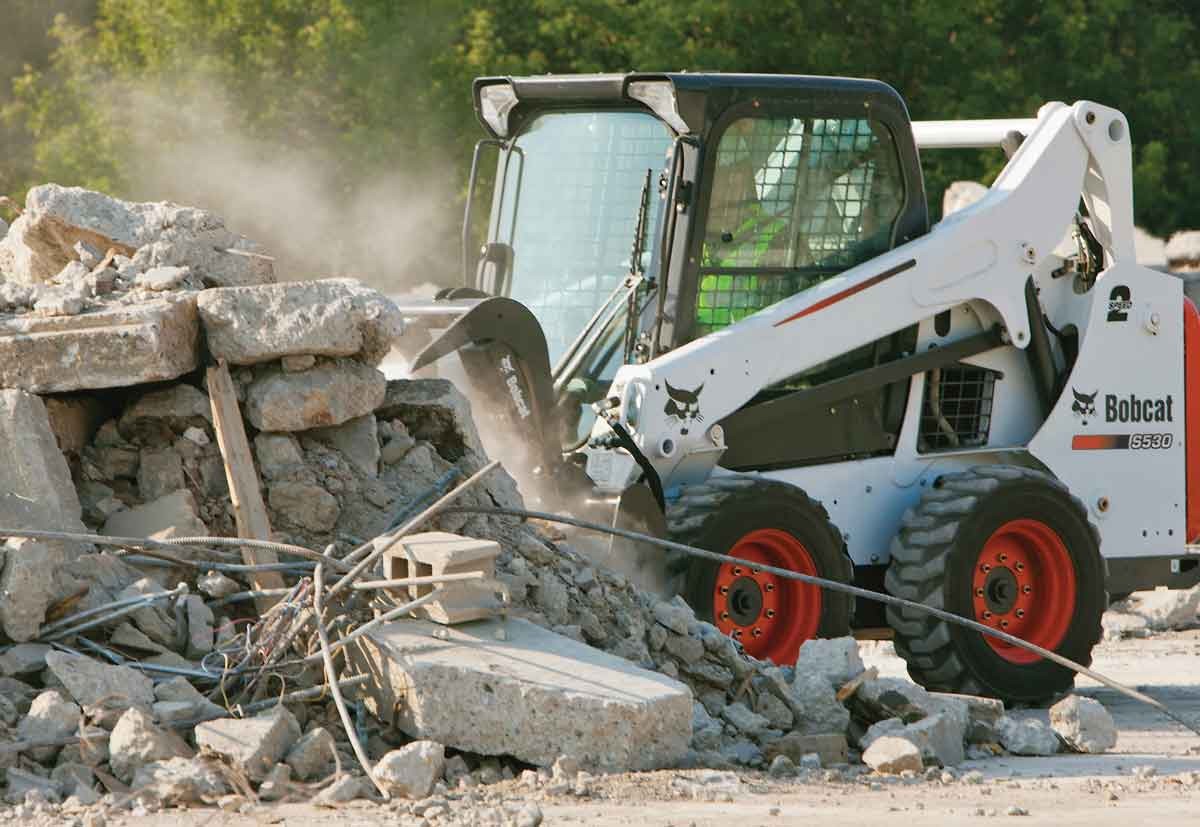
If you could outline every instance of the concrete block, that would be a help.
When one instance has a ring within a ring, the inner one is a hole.
[[[337,425],[372,412],[385,399],[386,381],[382,373],[374,368],[352,360],[341,360],[335,363],[322,363],[309,370],[297,373],[287,373],[274,369],[263,369],[246,390],[245,418],[259,431],[302,431],[314,428]]]
[[[445,583],[442,587],[442,596],[417,610],[416,614],[443,624],[452,624],[491,617],[499,607],[489,581],[495,578],[495,560],[500,552],[500,545],[493,541],[468,538],[444,532],[426,532],[405,537],[384,554],[385,578],[392,579],[483,571],[484,580]],[[409,586],[405,590],[411,600],[433,591],[435,586]],[[415,569],[409,559],[416,561]]]
[[[177,378],[197,367],[198,325],[194,297],[179,293],[161,301],[107,308],[74,316],[21,316],[0,318],[0,386],[40,393],[55,393],[87,389],[123,387]]]
[[[519,619],[482,621],[446,628],[424,621],[398,621],[364,636],[351,654],[361,668],[373,676],[367,685],[367,706],[377,717],[416,738],[432,740],[457,749],[487,755],[508,755],[547,768],[562,754],[574,756],[582,765],[615,772],[675,766],[684,756],[690,740],[693,708],[690,690],[685,685]]]

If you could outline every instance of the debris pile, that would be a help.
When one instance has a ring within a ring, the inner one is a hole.
[[[377,367],[404,324],[389,300],[351,280],[277,283],[270,257],[205,211],[168,204],[131,204],[89,191],[47,185],[31,191],[24,211],[0,242],[0,528],[6,533],[0,559],[0,794],[19,814],[134,811],[195,804],[247,807],[258,801],[309,800],[331,807],[361,797],[402,799],[405,813],[424,818],[485,806],[496,823],[539,824],[541,812],[529,796],[587,795],[595,772],[677,766],[762,769],[779,779],[863,760],[875,772],[901,774],[993,754],[1106,749],[1104,718],[1086,701],[1063,707],[1050,726],[1007,717],[998,701],[938,694],[865,670],[854,640],[808,641],[795,665],[755,661],[678,599],[652,595],[577,550],[556,529],[493,516],[428,510],[451,497],[458,505],[521,507],[514,480],[487,460],[466,399],[444,380],[386,380]],[[506,780],[498,792],[470,792]]]

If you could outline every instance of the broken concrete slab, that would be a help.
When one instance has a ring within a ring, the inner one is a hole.
[[[1098,700],[1075,695],[1071,695],[1051,706],[1050,711],[1051,727],[1073,751],[1084,753],[1102,753],[1116,746],[1118,733],[1111,714]]]
[[[72,734],[79,724],[81,711],[79,706],[57,690],[46,690],[37,695],[32,701],[28,711],[17,727],[18,738],[53,741]],[[34,757],[45,761],[59,751],[54,747],[42,747],[34,750]]]
[[[40,393],[55,393],[87,389],[123,387],[176,378],[197,368],[199,327],[193,296],[176,293],[157,301],[109,307],[73,316],[46,317],[31,315],[0,318],[0,386]]]
[[[253,718],[239,719],[221,719],[200,724],[195,727],[195,736],[197,745],[234,762],[253,780],[261,782],[300,737],[301,729],[295,717],[284,706],[278,706]]]
[[[43,400],[46,406],[51,428],[55,436],[61,451],[65,454],[78,454],[91,440],[105,417],[105,406],[97,397],[80,394],[72,396],[62,396],[48,397]]]
[[[208,529],[197,515],[196,502],[190,490],[181,489],[140,506],[113,514],[105,523],[101,533],[109,536],[162,539],[172,537],[188,537],[207,536]]]
[[[843,733],[805,734],[791,732],[767,744],[765,757],[769,760],[778,755],[786,755],[794,764],[800,765],[804,756],[814,754],[818,755],[822,766],[848,763],[848,742]]]
[[[964,745],[964,727],[961,721],[946,712],[931,715],[914,723],[906,725],[898,735],[912,741],[921,751],[923,760],[927,763],[948,767],[956,766],[965,760]]]
[[[152,680],[141,672],[129,667],[101,663],[85,656],[56,651],[46,655],[47,666],[80,706],[90,706],[114,698],[120,699],[128,706],[138,706],[148,709],[155,699]]]
[[[246,389],[245,417],[259,431],[302,431],[314,428],[337,425],[372,412],[384,401],[387,383],[382,373],[374,368],[352,360],[340,360],[333,363],[322,363],[309,370],[297,373],[286,373],[276,369],[263,370]]]
[[[340,514],[340,505],[335,497],[318,484],[292,481],[273,482],[268,489],[268,501],[273,513],[283,522],[315,532],[325,533],[333,531]]]
[[[685,755],[691,735],[692,699],[687,686],[520,619],[480,621],[448,628],[425,621],[394,623],[363,636],[353,656],[374,677],[367,687],[369,708],[384,722],[396,725],[413,737],[433,740],[459,749],[489,755],[510,755],[540,766],[550,766],[561,753],[575,756],[581,764],[612,772],[674,766]]]
[[[397,307],[383,295],[352,280],[324,280],[208,290],[199,295],[198,307],[207,335],[209,349],[218,359],[225,359],[231,364],[244,365],[270,361],[290,356],[356,356],[364,362],[377,366],[403,331],[403,318]]]
[[[143,394],[125,408],[117,424],[118,433],[127,439],[138,439],[145,443],[169,443],[174,435],[183,434],[188,428],[212,426],[211,404],[208,395],[194,386],[184,383],[178,383],[165,388]]]
[[[500,607],[489,581],[495,577],[495,561],[501,551],[499,544],[493,541],[468,538],[444,532],[425,532],[404,537],[383,555],[384,577],[388,579],[481,572],[485,579],[480,581],[453,582],[442,584],[439,597],[417,610],[415,614],[443,624],[454,624],[491,617]],[[409,599],[416,599],[435,589],[434,585],[403,588]],[[416,561],[415,570],[410,561]]]

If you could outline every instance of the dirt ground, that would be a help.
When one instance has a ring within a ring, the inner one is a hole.
[[[358,801],[335,811],[303,804],[259,805],[237,814],[210,809],[174,810],[108,822],[141,827],[284,824],[311,827],[320,825],[487,824],[535,800],[543,813],[543,824],[642,825],[657,827],[752,827],[756,825],[895,825],[905,818],[919,818],[921,826],[954,825],[979,818],[1023,817],[1029,823],[1099,827],[1148,823],[1169,824],[1200,823],[1200,738],[1151,710],[1087,679],[1079,679],[1078,690],[1103,702],[1113,714],[1121,734],[1115,751],[1101,756],[1060,755],[1048,758],[1007,757],[966,763],[951,774],[912,779],[882,778],[862,769],[821,771],[804,778],[781,781],[756,772],[668,771],[603,777],[592,780],[585,795],[551,795],[508,782],[467,792],[447,794],[450,813],[424,820],[407,814],[408,802],[379,805]],[[1096,652],[1094,667],[1100,672],[1149,693],[1185,715],[1200,721],[1200,629],[1143,639],[1103,643]],[[904,675],[904,666],[885,641],[862,643],[864,661],[884,674]],[[1045,710],[1025,710],[1018,714],[1046,716]],[[967,775],[977,769],[983,778]]]

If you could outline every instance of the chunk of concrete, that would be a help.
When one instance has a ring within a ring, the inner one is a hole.
[[[814,754],[818,755],[822,766],[847,763],[848,759],[848,743],[845,735],[841,733],[806,734],[791,732],[767,744],[766,755],[768,761],[777,755],[786,755],[795,765],[800,765],[804,756]]]
[[[904,738],[886,735],[875,740],[862,756],[864,764],[877,772],[884,774],[899,774],[905,771],[922,772],[923,762],[920,749],[910,741]]]
[[[53,803],[61,800],[62,792],[60,785],[53,780],[16,767],[8,767],[6,771],[7,789],[5,793],[5,800],[14,805],[20,805],[24,803],[27,794],[32,793],[38,794],[46,800]]]
[[[942,711],[942,705],[920,686],[899,678],[883,677],[864,681],[846,702],[865,719],[872,722],[894,717],[899,718],[907,723],[912,723],[930,715]]]
[[[46,543],[14,537],[0,547],[0,627],[11,640],[18,642],[29,641],[38,635],[46,611],[54,596],[55,568],[62,564],[63,554]]]
[[[376,416],[383,419],[402,419],[414,439],[432,442],[439,454],[449,460],[456,461],[469,455],[482,457],[486,455],[474,422],[469,401],[450,381],[442,379],[422,379],[418,380],[393,380],[386,383],[386,396],[376,408]]]
[[[944,712],[931,715],[917,722],[906,725],[899,735],[913,741],[921,751],[924,762],[945,767],[957,766],[965,760],[964,745],[964,728],[961,721]]]
[[[293,714],[281,705],[250,719],[223,719],[205,722],[196,726],[195,735],[197,745],[232,761],[254,781],[262,781],[275,765],[279,763],[300,737],[301,729]]]
[[[495,577],[495,561],[501,550],[499,544],[493,541],[468,538],[444,532],[425,532],[404,537],[384,554],[384,577],[388,579],[481,572],[486,580],[443,583],[439,598],[417,609],[416,614],[443,624],[452,624],[491,617],[500,606],[487,582]],[[417,599],[438,587],[432,585],[405,587],[409,599]],[[416,561],[415,571],[411,563],[412,559]]]
[[[377,477],[379,468],[380,452],[376,419],[372,413],[350,420],[338,426],[314,429],[305,435],[332,446],[352,465],[368,477]]]
[[[382,721],[398,726],[412,737],[433,740],[461,750],[490,755],[508,755],[548,768],[561,753],[575,756],[581,764],[613,772],[674,766],[686,753],[691,734],[692,698],[687,686],[520,619],[480,621],[446,628],[423,620],[394,623],[362,636],[353,656],[375,679],[367,684],[368,706]]]
[[[290,473],[302,468],[304,464],[303,456],[297,439],[290,434],[259,433],[254,440],[254,451],[263,476],[268,480],[283,479]]]
[[[372,365],[379,364],[403,331],[403,318],[397,307],[383,295],[348,278],[227,288],[204,291],[198,298],[198,308],[206,331],[209,348],[215,356],[240,365],[271,361],[293,355],[315,355],[332,357],[355,356]]]
[[[199,328],[193,298],[180,293],[153,302],[109,307],[72,316],[15,316],[0,320],[0,386],[40,393],[55,393],[87,389],[124,387],[176,378],[197,368]]]
[[[113,514],[104,525],[102,533],[109,536],[160,539],[172,537],[188,537],[207,536],[208,529],[197,515],[195,500],[190,490],[182,489],[166,495],[144,505]]]
[[[212,651],[214,639],[214,614],[200,595],[190,594],[184,598],[185,611],[188,625],[188,640],[185,655],[190,658],[198,659],[203,657]]]
[[[184,488],[186,484],[184,474],[182,459],[179,453],[171,447],[159,450],[141,450],[137,480],[139,493],[144,500],[150,501]]]
[[[161,806],[184,806],[211,802],[230,790],[223,776],[209,762],[199,758],[174,757],[139,766],[134,774],[131,787],[134,792],[151,798]]]
[[[64,454],[78,454],[90,441],[105,418],[106,410],[105,406],[97,397],[81,394],[81,395],[48,397],[43,400],[46,406],[51,428],[54,433],[60,449]]]
[[[382,757],[372,770],[373,776],[390,795],[419,799],[429,796],[435,783],[441,778],[445,765],[444,746],[439,743],[427,740],[419,740],[387,753]]]
[[[259,431],[300,431],[339,424],[370,413],[384,401],[387,382],[377,369],[352,360],[341,360],[336,363],[323,363],[305,372],[287,373],[273,369],[264,371],[247,387],[245,413],[248,421]]]
[[[227,229],[221,218],[206,211],[167,202],[143,203],[125,202],[102,193],[81,188],[46,184],[29,190],[24,211],[0,242],[0,272],[7,272],[15,280],[26,283],[45,282],[78,256],[75,247],[81,241],[97,252],[112,249],[135,260],[141,270],[156,266],[192,265],[204,282],[223,286],[274,281],[270,260],[254,254],[256,246]]]
[[[966,716],[965,737],[966,743],[977,744],[995,743],[997,739],[996,729],[1005,712],[1003,702],[997,699],[963,694],[932,692],[931,696],[941,703],[943,711],[949,712],[957,717],[961,717],[961,710],[965,708]]]
[[[138,706],[148,709],[155,699],[152,680],[139,671],[125,666],[104,664],[85,656],[56,651],[46,655],[47,667],[81,706],[91,706],[103,700],[120,699],[128,706]]]
[[[335,763],[336,746],[332,736],[324,727],[316,727],[303,735],[286,753],[284,760],[298,779],[304,781],[312,781],[323,777]]]
[[[189,427],[201,427],[212,422],[211,403],[206,393],[187,383],[176,383],[167,388],[143,394],[125,408],[117,424],[118,432],[127,439],[138,437],[157,442],[170,442],[175,434],[181,434]]]
[[[1195,624],[1197,620],[1197,612],[1200,607],[1200,586],[1184,590],[1171,590],[1161,589],[1135,593],[1129,601],[1129,611],[1146,619],[1148,626],[1151,630],[1172,630],[1186,628]]]
[[[319,485],[295,481],[272,482],[268,490],[268,501],[271,509],[281,522],[291,524],[313,532],[325,533],[333,531],[340,514],[340,506],[336,498]]]
[[[1071,695],[1050,707],[1050,720],[1052,728],[1073,751],[1084,753],[1103,753],[1115,746],[1118,735],[1112,716],[1101,703],[1091,698]]]
[[[815,638],[805,641],[801,646],[795,668],[797,673],[810,672],[822,675],[836,690],[863,672],[865,668],[860,655],[857,642],[854,638],[849,636],[833,639],[823,639]]]
[[[17,728],[17,736],[22,739],[35,739],[41,741],[52,741],[65,737],[74,733],[80,722],[81,711],[79,706],[61,693],[55,690],[46,690],[37,695],[33,700],[26,715],[20,722]],[[33,755],[43,761],[58,752],[56,747],[36,748]]]
[[[0,386],[8,385],[9,389],[0,390],[0,524],[9,528],[55,530],[74,532],[86,532],[81,520],[82,511],[66,460],[57,443],[46,406],[38,396],[15,389],[2,377],[7,365],[23,371],[27,368],[21,363],[9,363],[0,357]]]
[[[835,691],[827,679],[822,675],[814,673],[797,673],[790,687],[790,703],[794,716],[794,730],[807,734],[846,732],[850,719],[850,713],[837,699]]]
[[[1054,730],[1044,721],[1034,718],[1015,718],[1007,715],[1000,720],[997,729],[1000,744],[1009,752],[1015,755],[1036,756],[1046,756],[1058,753],[1060,748],[1060,741]]]
[[[21,643],[10,648],[0,655],[0,675],[9,676],[19,676],[37,673],[44,669],[46,664],[46,655],[51,651],[51,647],[45,644],[29,643]]]
[[[178,758],[192,758],[192,752],[178,735],[159,728],[148,713],[138,708],[131,708],[122,714],[109,739],[109,763],[113,773],[117,778],[127,783],[132,781],[138,769],[150,763]]]

